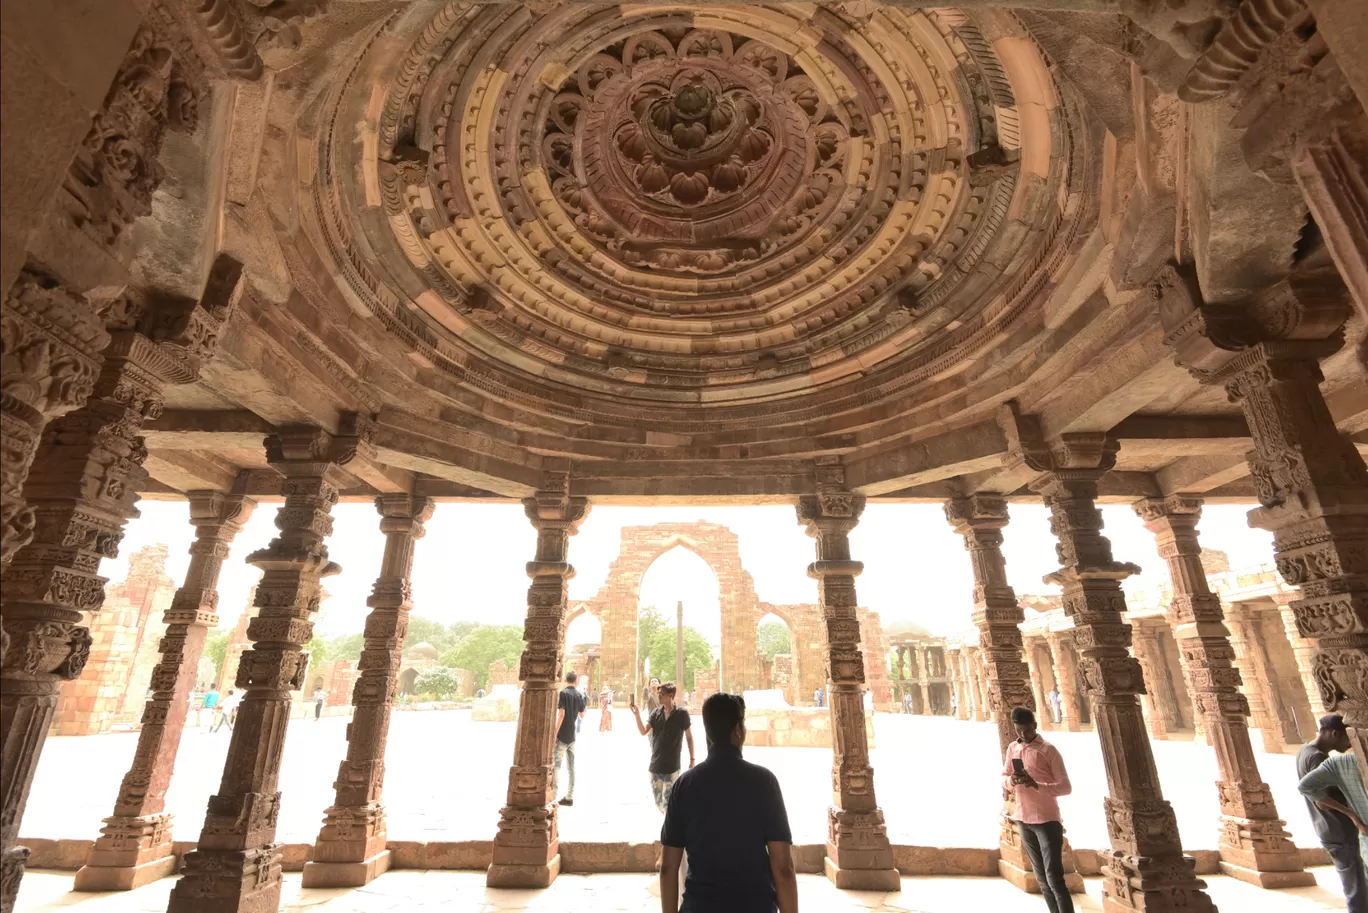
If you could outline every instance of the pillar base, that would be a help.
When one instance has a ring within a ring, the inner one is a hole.
[[[303,870],[302,886],[306,888],[319,887],[359,887],[367,884],[388,870],[391,865],[391,852],[386,849],[361,862],[307,862]]]
[[[248,850],[196,850],[186,854],[184,876],[177,882],[170,895],[167,913],[279,913],[281,893],[281,863],[280,844],[268,844]]]
[[[127,891],[177,873],[177,858],[169,854],[138,865],[128,866],[96,865],[87,864],[77,871],[74,881],[73,891],[81,892]]]
[[[1040,888],[1033,871],[1029,867],[1023,868],[1006,859],[999,859],[998,864],[999,875],[1026,893],[1039,894]],[[1084,895],[1086,891],[1084,879],[1077,871],[1069,871],[1072,867],[1066,862],[1065,882],[1071,894]]]
[[[895,869],[842,869],[829,857],[824,857],[824,871],[827,878],[838,888],[845,890],[895,891],[901,891],[901,874]]]
[[[547,864],[491,864],[487,871],[486,884],[490,887],[515,888],[546,888],[560,875],[561,857],[558,853]]]
[[[30,854],[29,848],[24,846],[16,846],[4,852],[0,859],[0,908],[7,910],[13,909],[22,877]]]
[[[1275,889],[1310,886],[1316,883],[1314,874],[1304,870],[1288,871],[1262,871],[1221,860],[1219,866],[1223,874],[1262,888]]]

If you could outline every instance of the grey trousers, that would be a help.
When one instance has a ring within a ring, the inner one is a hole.
[[[564,798],[573,800],[575,785],[575,743],[562,743],[558,739],[555,750],[555,761],[553,787],[558,789],[560,767],[563,759],[568,769],[568,788]]]
[[[1065,880],[1062,858],[1063,828],[1061,822],[1053,821],[1036,824],[1017,823],[1019,835],[1050,913],[1073,913],[1074,909],[1071,896]]]
[[[1368,913],[1368,880],[1359,844],[1355,843],[1322,844],[1331,857],[1342,884],[1346,900],[1346,910],[1350,913]]]

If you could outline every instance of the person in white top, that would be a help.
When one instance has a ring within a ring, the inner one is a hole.
[[[211,728],[211,733],[218,731],[218,729],[226,724],[231,731],[236,709],[242,698],[242,693],[231,688],[218,704],[216,708],[217,712],[214,724]]]

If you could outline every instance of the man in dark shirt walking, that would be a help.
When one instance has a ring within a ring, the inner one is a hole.
[[[659,810],[665,812],[672,786],[679,775],[681,741],[686,738],[690,759],[689,768],[694,767],[695,751],[689,714],[685,709],[675,706],[676,686],[672,681],[659,685],[660,706],[649,714],[648,722],[643,724],[639,709],[633,700],[631,707],[639,732],[650,737],[652,749],[649,769],[654,799]]]
[[[1349,817],[1308,796],[1306,804],[1320,842],[1332,859],[1343,886],[1348,913],[1368,913],[1368,880],[1360,850],[1358,827]],[[1298,777],[1304,777],[1326,761],[1330,751],[1346,752],[1352,748],[1343,718],[1337,713],[1321,717],[1316,740],[1302,747],[1296,758]],[[1345,797],[1335,788],[1324,797],[1343,806],[1347,805]]]
[[[566,687],[559,693],[556,723],[555,780],[553,784],[558,789],[559,772],[564,759],[568,770],[568,787],[565,797],[560,800],[559,805],[572,807],[575,784],[575,744],[577,732],[577,721],[584,716],[587,701],[575,685],[578,675],[572,670],[565,675]]]
[[[746,738],[744,700],[737,695],[718,692],[705,700],[702,711],[708,746],[708,759],[679,778],[670,796],[660,840],[663,846],[660,882],[662,913],[797,913],[797,886],[791,851],[792,839],[783,798],[776,776],[768,769],[742,760],[742,747]],[[687,848],[689,861],[682,906],[677,903],[680,863]]]

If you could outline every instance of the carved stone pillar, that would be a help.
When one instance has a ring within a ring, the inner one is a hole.
[[[391,856],[386,846],[386,822],[382,797],[385,750],[411,604],[410,582],[415,545],[434,509],[432,500],[407,494],[386,494],[375,499],[386,541],[381,571],[367,604],[372,608],[365,623],[365,643],[358,666],[360,674],[353,694],[354,715],[347,731],[347,756],[338,769],[335,803],[328,810],[310,861],[303,870],[304,887],[361,886],[388,870]]]
[[[984,660],[979,647],[974,647],[967,656],[966,660],[969,670],[973,694],[973,717],[975,721],[989,721],[990,715],[984,673]]]
[[[1096,504],[1098,480],[1114,466],[1117,445],[1100,434],[1068,433],[1045,454],[1032,461],[1043,470],[1029,485],[1043,496],[1050,513],[1061,568],[1044,579],[1063,588],[1063,609],[1073,622],[1081,659],[1079,668],[1101,744],[1109,790],[1104,804],[1112,850],[1104,867],[1104,911],[1140,910],[1150,913],[1215,911],[1183,850],[1173,810],[1163,796],[1137,696],[1144,690],[1139,665],[1128,652],[1132,629],[1121,618],[1126,603],[1119,581],[1139,571],[1136,565],[1114,561]]]
[[[206,817],[196,850],[185,856],[185,873],[171,893],[168,913],[262,913],[278,909],[281,886],[281,853],[275,835],[281,795],[277,787],[291,707],[290,691],[303,686],[310,657],[300,649],[313,637],[313,616],[319,607],[321,580],[342,570],[329,558],[326,540],[333,530],[331,512],[341,489],[356,482],[342,467],[354,457],[361,440],[334,436],[316,427],[285,427],[266,438],[267,460],[284,478],[285,501],[274,520],[280,534],[265,548],[252,553],[246,561],[263,571],[253,602],[260,612],[247,625],[253,646],[242,654],[234,685],[245,690],[234,725],[219,791],[209,798]]]
[[[963,537],[970,556],[974,580],[974,611],[971,619],[980,632],[979,644],[985,660],[987,706],[999,735],[1000,752],[1003,757],[1016,736],[1011,720],[1011,710],[1018,706],[1033,710],[1038,706],[1031,690],[1029,669],[1022,653],[1023,643],[1020,627],[1025,615],[1006,576],[1002,531],[1009,519],[1006,500],[995,492],[951,499],[944,506],[945,515],[955,532]],[[1000,825],[1000,873],[1018,887],[1027,890],[1039,890],[1013,820],[1015,793],[1006,789]],[[1071,890],[1083,891],[1082,879],[1074,870],[1071,856],[1065,870]]]
[[[1240,681],[1218,597],[1210,591],[1201,561],[1197,528],[1203,503],[1197,498],[1175,496],[1165,499],[1144,499],[1133,507],[1157,541],[1159,554],[1167,561],[1174,592],[1167,612],[1178,646],[1195,713],[1201,717],[1217,757],[1220,779],[1217,784],[1221,810],[1220,861],[1224,873],[1267,888],[1311,885],[1315,878],[1303,869],[1299,853],[1279,817],[1272,794],[1258,772],[1247,723],[1250,708],[1238,688]]]
[[[16,551],[33,539],[35,516],[23,499],[23,488],[39,444],[40,436],[49,421],[84,405],[99,374],[100,354],[110,341],[102,318],[91,304],[43,274],[25,268],[6,298],[0,329],[4,342],[0,354],[0,564],[7,565]]]
[[[196,528],[196,541],[190,546],[191,562],[183,585],[178,589],[163,619],[168,628],[160,644],[161,659],[151,675],[152,696],[146,703],[133,764],[123,779],[112,816],[107,819],[85,865],[75,876],[76,891],[128,890],[173,873],[176,861],[172,851],[172,815],[163,811],[207,633],[217,624],[218,578],[232,542],[255,508],[255,501],[242,495],[207,491],[188,492],[191,522]]]
[[[1142,694],[1142,711],[1151,737],[1155,739],[1167,739],[1168,729],[1163,707],[1159,697],[1160,691],[1160,669],[1158,665],[1162,660],[1155,637],[1146,629],[1137,625],[1133,627],[1133,639],[1132,652],[1141,668],[1145,688]]]
[[[1062,727],[1068,731],[1081,731],[1082,725],[1081,712],[1077,684],[1074,678],[1074,671],[1069,654],[1063,642],[1063,635],[1051,632],[1046,639],[1051,654],[1057,686],[1060,693],[1062,713]]]
[[[863,571],[863,564],[850,558],[849,533],[855,527],[866,503],[864,497],[845,490],[844,470],[834,458],[820,458],[817,467],[817,495],[800,497],[797,509],[798,520],[815,541],[817,560],[808,567],[808,575],[818,580],[818,593],[827,635],[833,746],[833,805],[829,808],[825,868],[826,876],[842,889],[895,891],[901,887],[881,810],[877,803],[869,756],[862,695],[865,672],[861,653],[855,577]]]
[[[1193,278],[1170,266],[1150,286],[1168,334],[1165,340],[1188,370],[1205,385],[1222,385],[1231,400],[1241,405],[1254,445],[1247,458],[1260,507],[1249,512],[1250,525],[1272,532],[1277,566],[1285,581],[1300,591],[1290,604],[1299,633],[1313,651],[1311,667],[1323,707],[1344,716],[1361,770],[1368,778],[1368,468],[1352,443],[1340,433],[1320,389],[1320,362],[1343,345],[1343,323],[1350,311],[1346,290],[1337,273],[1308,266],[1244,304],[1205,305]]]
[[[1249,706],[1251,727],[1259,732],[1265,751],[1276,754],[1284,751],[1280,725],[1273,716],[1266,692],[1266,684],[1260,676],[1260,666],[1256,665],[1249,641],[1252,636],[1247,620],[1247,614],[1242,604],[1236,603],[1225,607],[1224,614],[1230,633],[1230,641],[1233,653],[1232,662],[1240,676],[1241,690]]]
[[[962,649],[953,649],[948,652],[948,662],[952,677],[952,685],[955,696],[955,715],[958,720],[969,720],[968,693],[964,676],[963,655]]]
[[[568,561],[569,540],[590,510],[586,498],[570,496],[568,472],[546,472],[542,489],[522,503],[538,535],[535,559],[527,564],[530,585],[524,635],[526,644],[521,660],[519,678],[523,684],[513,765],[510,769],[507,805],[501,809],[498,830],[493,843],[493,859],[486,875],[489,887],[546,887],[559,875],[560,865],[557,810],[553,772],[558,678],[563,661],[568,582],[575,573]]]
[[[1035,704],[1038,709],[1037,718],[1039,729],[1047,731],[1056,729],[1053,717],[1053,711],[1048,700],[1047,693],[1043,686],[1044,682],[1033,643],[1023,642],[1023,658],[1027,664],[1030,676],[1032,692]]]
[[[1274,600],[1278,605],[1287,638],[1293,652],[1298,669],[1313,715],[1318,717],[1326,713],[1324,702],[1316,677],[1315,668],[1315,650],[1311,643],[1302,637],[1297,625],[1296,614],[1292,607],[1290,598],[1274,596]]]
[[[194,381],[240,291],[241,265],[224,256],[215,265],[202,300],[129,290],[109,317],[113,332],[88,404],[51,422],[45,429],[23,493],[35,517],[32,542],[15,554],[5,574],[2,605],[5,652],[0,678],[0,736],[3,795],[0,836],[3,847],[3,875],[0,879],[0,909],[10,910],[28,851],[13,847],[36,765],[55,708],[60,682],[78,677],[89,657],[90,631],[79,624],[82,612],[99,610],[103,602],[105,579],[97,575],[100,559],[116,557],[126,520],[136,515],[137,492],[145,480],[146,447],[140,435],[143,422],[160,414],[164,386]]]

